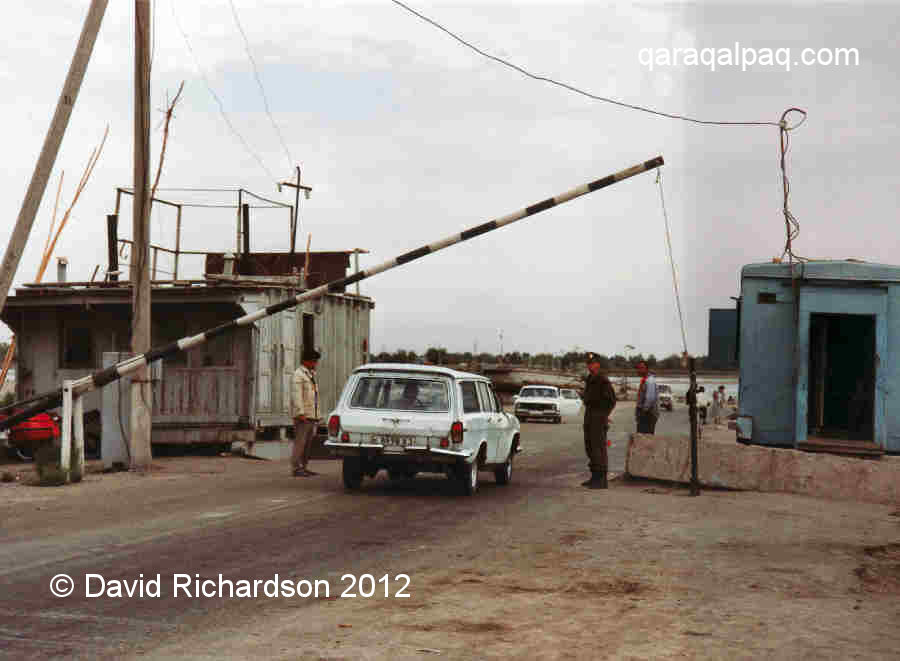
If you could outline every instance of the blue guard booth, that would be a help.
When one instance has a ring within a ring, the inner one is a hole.
[[[739,411],[737,423],[737,440],[765,445],[874,454],[900,451],[900,267],[852,261],[812,261],[803,263],[767,263],[746,265],[742,270],[738,315]]]

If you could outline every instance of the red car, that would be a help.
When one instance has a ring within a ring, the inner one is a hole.
[[[51,442],[60,437],[60,417],[54,413],[41,413],[19,423],[8,430],[8,445],[17,452],[20,457],[27,458],[32,457],[36,449],[47,442]],[[0,413],[0,420],[7,419],[8,415]],[[18,413],[14,409],[11,414]]]

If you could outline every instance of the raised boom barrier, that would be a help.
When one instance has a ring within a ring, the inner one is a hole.
[[[382,272],[518,221],[631,177],[664,165],[663,156],[655,158],[583,185],[496,219],[491,220],[440,240],[423,246],[373,267],[325,284],[236,319],[196,335],[187,337],[159,348],[155,348],[75,381],[71,382],[72,396],[77,398],[84,393],[111,383],[155,361],[202,344],[211,339],[295,306],[299,303],[343,290],[347,286]],[[43,411],[60,406],[63,402],[63,388],[48,392],[39,402],[0,422],[0,432]]]

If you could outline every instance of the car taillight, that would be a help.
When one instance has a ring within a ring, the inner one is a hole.
[[[340,417],[337,415],[332,415],[329,420],[328,427],[329,436],[336,437],[340,429]]]
[[[457,421],[452,424],[450,432],[450,438],[453,443],[461,443],[463,440],[463,425],[461,421]]]
[[[349,442],[350,438],[349,432],[345,431],[341,434],[341,441],[344,442]]]

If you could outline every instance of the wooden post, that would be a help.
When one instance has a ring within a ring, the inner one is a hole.
[[[174,259],[173,278],[174,282],[178,280],[178,273],[180,250],[181,221],[182,209],[182,205],[177,205],[176,230],[175,253]]]
[[[72,481],[79,482],[83,479],[84,471],[84,436],[83,413],[83,395],[74,395],[72,403],[72,432],[73,444],[72,448],[73,462],[70,475]]]
[[[250,213],[249,204],[242,204],[243,241],[243,253],[245,258],[249,259],[250,249]]]
[[[149,232],[150,201],[149,180],[150,79],[149,70],[150,0],[135,0],[135,80],[133,220],[133,240],[131,260],[132,304],[132,352],[141,355],[150,349],[150,323]],[[130,446],[131,468],[139,470],[149,470],[151,460],[151,404],[152,392],[149,386],[148,371],[145,365],[136,371],[131,384],[131,405]]]
[[[72,423],[73,415],[72,406],[73,402],[72,391],[72,380],[64,380],[62,386],[62,421],[60,455],[60,468],[64,475],[65,482],[68,482],[70,477],[72,446]]]
[[[301,171],[299,165],[296,168],[297,177],[295,193],[295,201],[294,210],[291,227],[290,244],[290,253],[292,256],[295,252],[295,242],[298,224],[299,212],[299,201],[300,187]]]
[[[119,278],[118,273],[119,269],[118,256],[118,245],[117,224],[118,218],[117,214],[107,215],[108,231],[108,281],[118,281]]]
[[[297,231],[299,224],[299,195],[301,188],[308,200],[312,190],[312,187],[301,184],[301,171],[299,165],[296,168],[296,182],[291,182],[285,181],[279,182],[279,192],[282,186],[287,186],[295,188],[295,204],[292,211],[290,227],[290,254],[293,255],[295,251],[295,243]]]
[[[152,251],[153,256],[152,261],[152,276],[151,281],[154,281],[158,279],[157,271],[158,255],[158,248],[153,246],[153,253]]]
[[[0,269],[0,311],[4,307],[6,299],[28,239],[73,108],[81,86],[107,5],[107,0],[92,0],[70,66],[58,103],[22,205]]]

